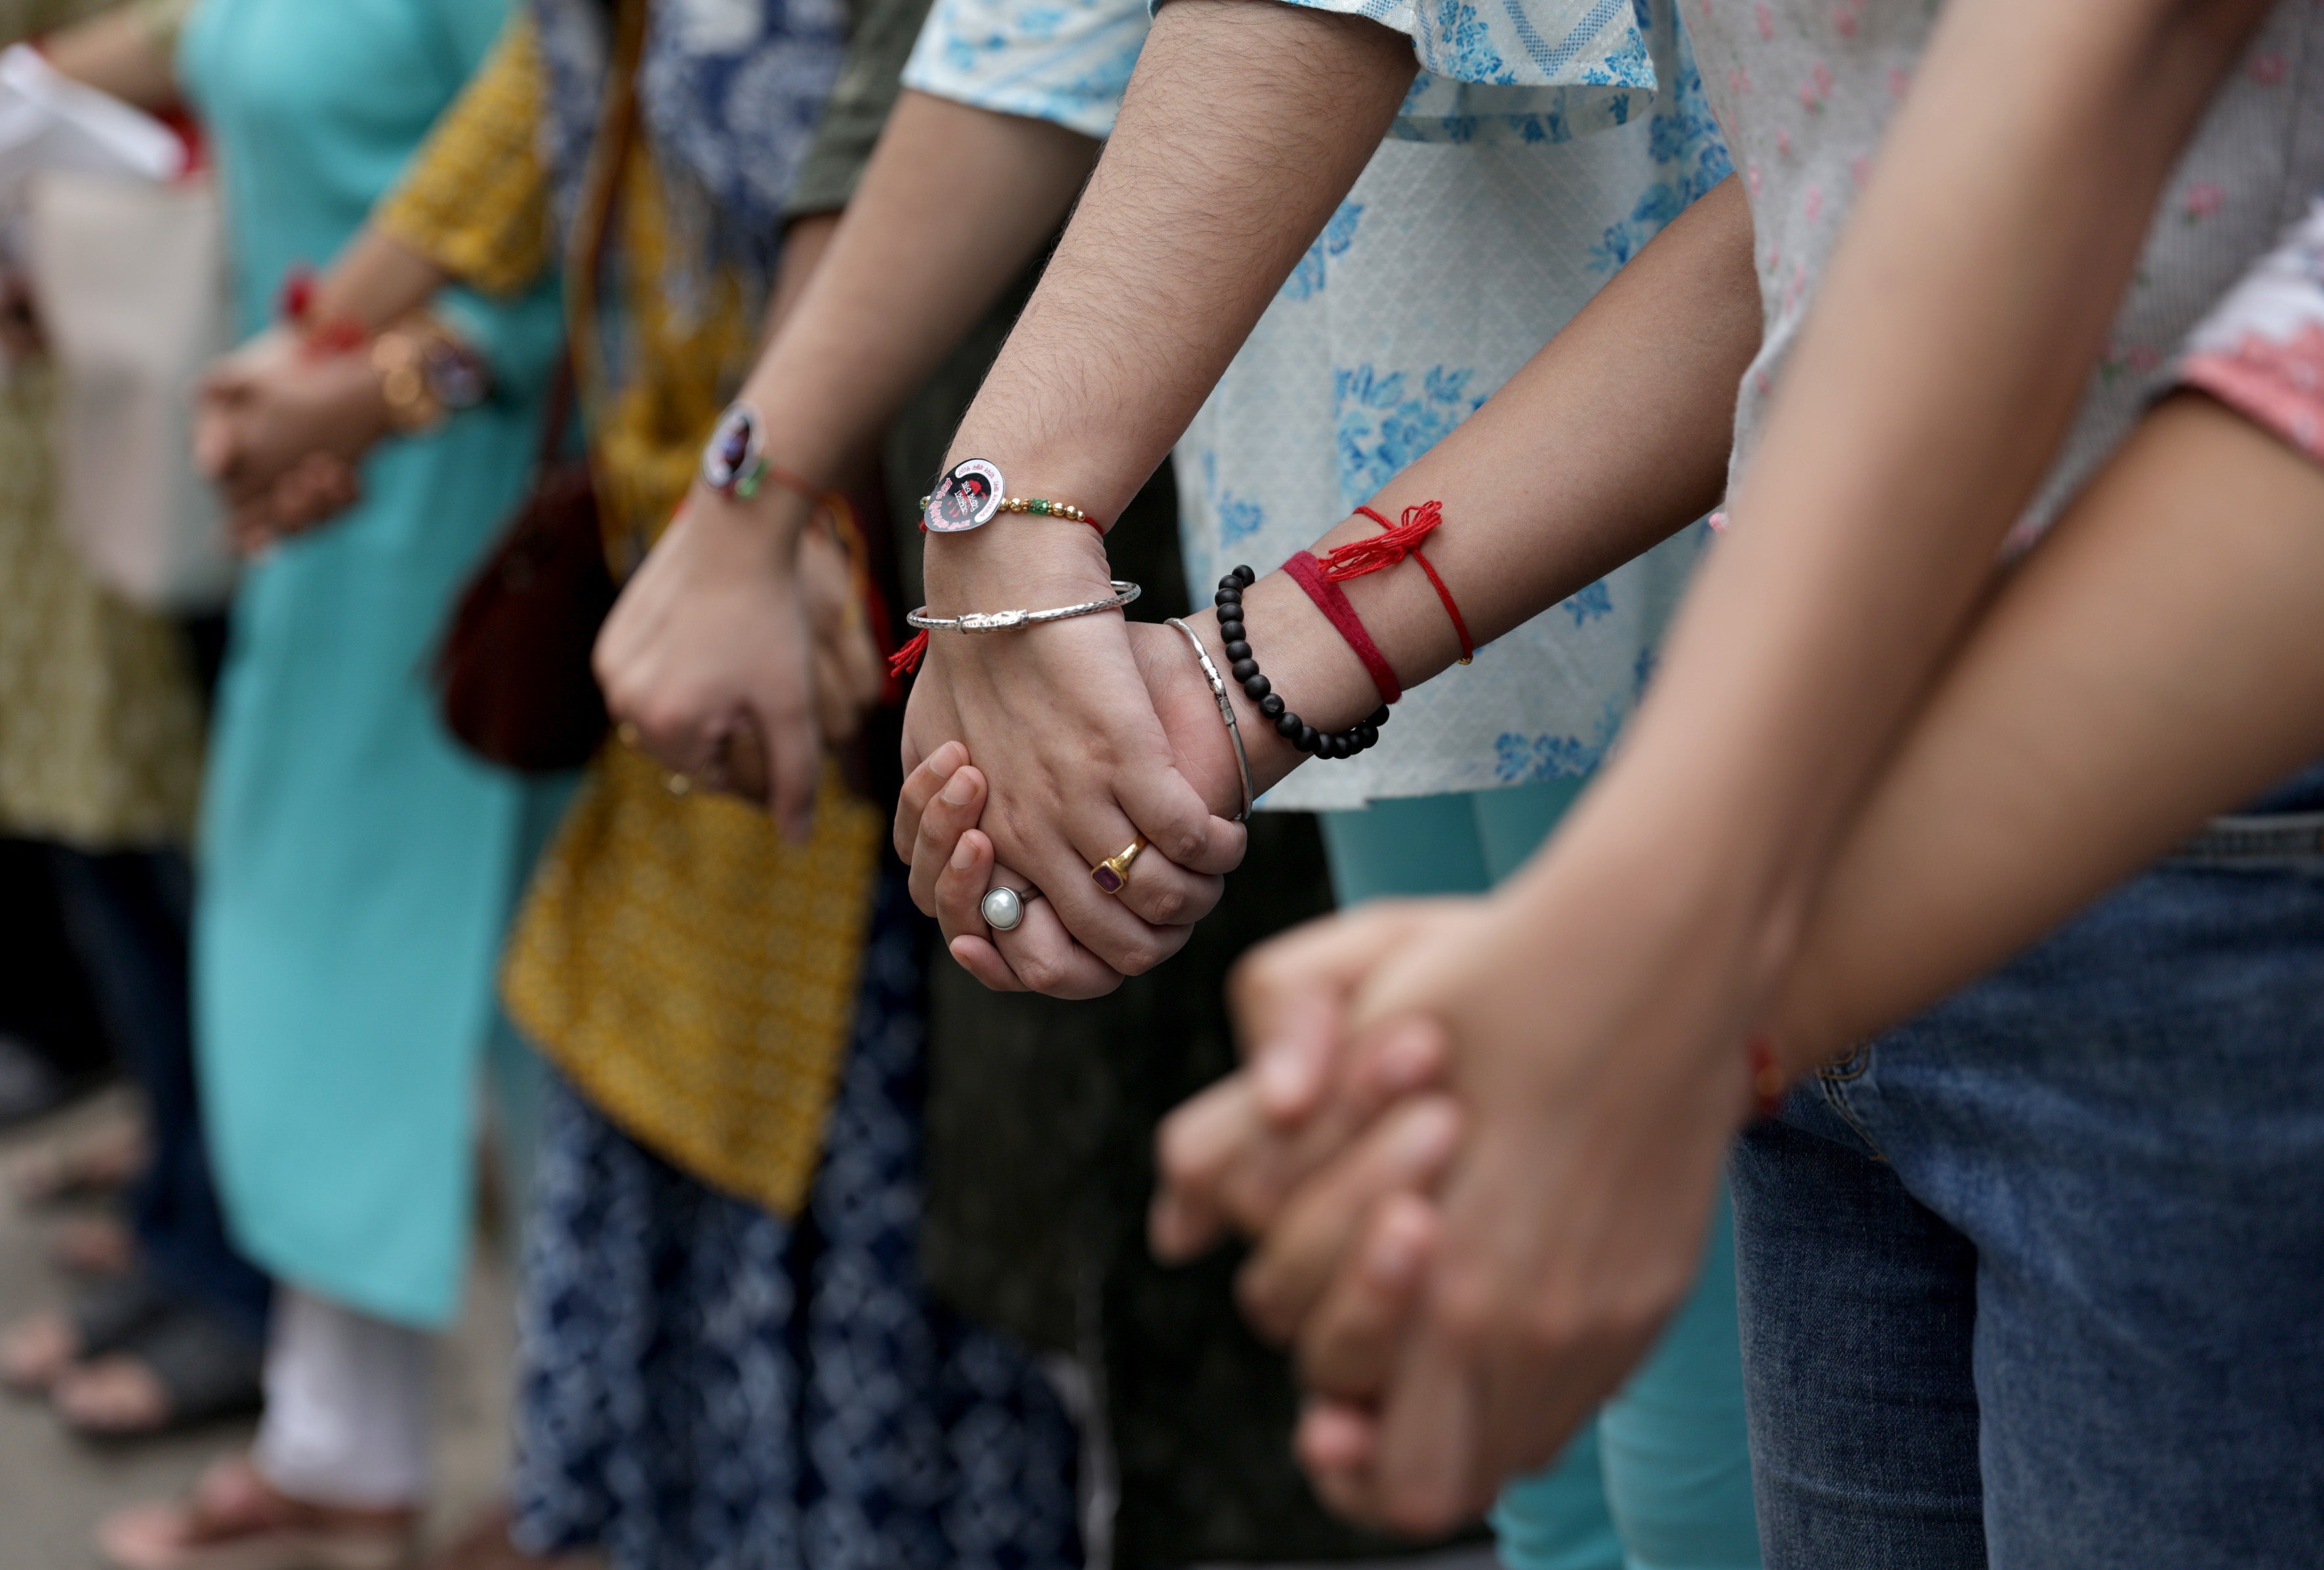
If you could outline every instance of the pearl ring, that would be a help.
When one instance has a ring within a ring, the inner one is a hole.
[[[1014,889],[1001,886],[993,887],[982,898],[979,909],[988,925],[996,932],[1012,932],[1023,923],[1026,907],[1032,899],[1039,897],[1038,892],[1020,896]]]

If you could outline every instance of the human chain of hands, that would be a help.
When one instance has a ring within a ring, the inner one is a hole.
[[[1163,1130],[1151,1242],[1165,1260],[1187,1260],[1235,1230],[1258,1241],[1240,1289],[1246,1313],[1263,1333],[1293,1345],[1310,1399],[1297,1447],[1321,1494],[1344,1514],[1417,1533],[1442,1531],[1478,1514],[1509,1474],[1545,1463],[1618,1383],[1692,1286],[1727,1140],[1753,1105],[1739,1036],[1767,988],[1752,956],[1720,964],[1707,912],[1674,909],[1663,955],[1689,950],[1689,983],[1605,952],[1597,902],[1632,882],[1620,868],[1554,865],[1493,896],[1372,906],[1282,936],[1244,960],[1231,998],[1248,1066],[1178,1111]],[[1056,712],[1059,691],[1087,693],[1093,668],[1132,670],[1137,684],[1112,689],[1106,718],[1223,818],[1240,805],[1234,753],[1201,666],[1177,630],[1104,618],[1083,625],[1073,649],[1039,639],[938,639],[912,701],[896,838],[918,903],[938,921],[953,958],[991,987],[1090,995],[1164,958],[1218,896],[1213,880],[1182,900],[1184,869],[1148,851],[1119,902],[1093,899],[1082,842],[1043,815],[1075,790],[1107,797],[1127,748]],[[982,902],[998,886],[1024,895],[1024,918],[1006,932],[988,926]],[[1299,761],[1279,742],[1253,759],[1262,790]],[[1119,905],[1138,921],[1126,951],[1114,924],[1084,925],[1084,913]],[[1215,612],[1189,623],[1223,666]],[[1118,795],[1111,803],[1151,839],[1150,822]],[[1586,1217],[1572,1232],[1540,1226],[1542,1216]],[[1274,742],[1248,708],[1244,734]]]
[[[1711,923],[1676,912],[1655,954],[1594,954],[1599,902],[1635,894],[1634,868],[1557,868],[1491,897],[1371,908],[1280,938],[1241,968],[1232,1000],[1249,1067],[1177,1113],[1164,1132],[1153,1243],[1165,1258],[1187,1258],[1233,1229],[1260,1241],[1242,1281],[1253,1323],[1294,1345],[1311,1394],[1299,1451],[1326,1501],[1350,1515],[1423,1533],[1474,1517],[1507,1475],[1548,1459],[1618,1382],[1691,1285],[1725,1143],[1751,1099],[1735,1042],[1766,990],[1750,956],[1720,953]],[[1205,675],[1180,631],[1105,614],[978,638],[937,633],[906,712],[907,779],[895,829],[916,900],[937,919],[953,958],[990,987],[1093,997],[1166,960],[1217,903],[1245,845],[1237,761]],[[765,797],[787,825],[805,811],[821,742],[847,731],[868,695],[859,672],[825,671],[827,605],[847,584],[810,570],[810,549],[768,550],[770,493],[748,509],[697,485],[607,624],[597,656],[610,706],[648,753],[706,785]],[[198,443],[252,550],[318,526],[358,499],[360,459],[382,434],[355,367],[264,337],[224,363],[205,387]],[[1070,519],[1021,519],[981,542],[933,541],[927,571],[932,610],[1079,602],[1108,592],[1102,548]],[[1262,791],[1302,760],[1246,706],[1256,785]],[[1367,687],[1319,706],[1300,704],[1318,725],[1355,725],[1378,699]],[[980,907],[997,886],[1023,896],[1022,921],[996,932]],[[1148,844],[1111,894],[1090,872],[1136,839]],[[1187,619],[1222,670],[1229,665],[1213,611]],[[1543,1215],[1587,1217],[1581,1228],[1543,1229]],[[1675,964],[1698,984],[1665,986]]]

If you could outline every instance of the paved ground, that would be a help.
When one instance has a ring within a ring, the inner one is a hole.
[[[246,1439],[247,1427],[231,1424],[176,1439],[127,1447],[93,1446],[67,1437],[40,1406],[0,1395],[0,1570],[92,1570],[97,1562],[88,1545],[94,1523],[116,1506],[180,1491],[214,1457]],[[439,1415],[438,1529],[448,1531],[493,1495],[506,1451],[506,1412],[511,1333],[509,1278],[494,1256],[480,1259],[464,1321],[445,1345],[437,1368]],[[24,1215],[14,1194],[0,1185],[0,1323],[60,1301],[69,1288],[45,1262],[42,1218]],[[101,1100],[47,1126],[0,1139],[0,1168],[15,1153],[57,1134],[125,1115],[121,1100]]]

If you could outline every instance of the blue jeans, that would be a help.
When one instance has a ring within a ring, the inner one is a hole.
[[[1732,1165],[1745,1367],[1762,1536],[1768,1566],[1911,1570],[2309,1566],[2324,1556],[2324,849],[2309,863],[2165,865],[2146,874],[1999,972],[1813,1079],[1739,1143]]]
[[[206,1307],[253,1343],[263,1342],[272,1290],[269,1280],[242,1255],[227,1235],[208,1157],[195,1074],[188,990],[187,929],[191,902],[190,877],[183,856],[169,851],[87,852],[59,847],[53,852],[57,881],[71,937],[96,987],[121,1057],[146,1098],[153,1147],[152,1164],[131,1193],[133,1224],[145,1267],[164,1288]]]
[[[1730,1236],[1723,1210],[1714,1222],[1701,1281],[1647,1360],[1549,1469],[1508,1485],[1493,1515],[1501,1561],[1511,1570],[1752,1570],[1759,1562],[1748,1462]],[[1362,811],[1322,815],[1337,895],[1343,906],[1378,896],[1483,892],[1515,870],[1546,837],[1587,782],[1565,780],[1486,792],[1379,802]]]

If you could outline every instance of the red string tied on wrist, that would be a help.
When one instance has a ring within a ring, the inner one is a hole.
[[[890,657],[888,668],[890,681],[895,682],[915,672],[921,663],[928,645],[928,633],[924,629],[918,631]]]
[[[1757,1116],[1762,1119],[1773,1118],[1780,1108],[1784,1092],[1784,1078],[1771,1039],[1764,1033],[1751,1037],[1745,1045]]]
[[[320,286],[311,269],[299,264],[286,275],[278,301],[279,315],[299,337],[303,352],[312,358],[325,358],[355,353],[370,343],[371,335],[362,323],[346,316],[318,320],[314,316]]]
[[[1394,704],[1402,695],[1399,680],[1363,626],[1353,607],[1337,583],[1327,575],[1323,562],[1310,552],[1301,551],[1286,562],[1284,571],[1305,592],[1364,665],[1384,703]]]
[[[1462,650],[1458,664],[1472,665],[1475,650],[1466,622],[1446,584],[1420,548],[1421,542],[1444,522],[1440,501],[1431,500],[1404,510],[1401,524],[1393,524],[1369,506],[1356,508],[1356,514],[1378,524],[1385,531],[1378,537],[1349,543],[1333,550],[1323,561],[1324,575],[1333,582],[1345,582],[1398,565],[1407,555],[1420,565],[1449,614]]]

